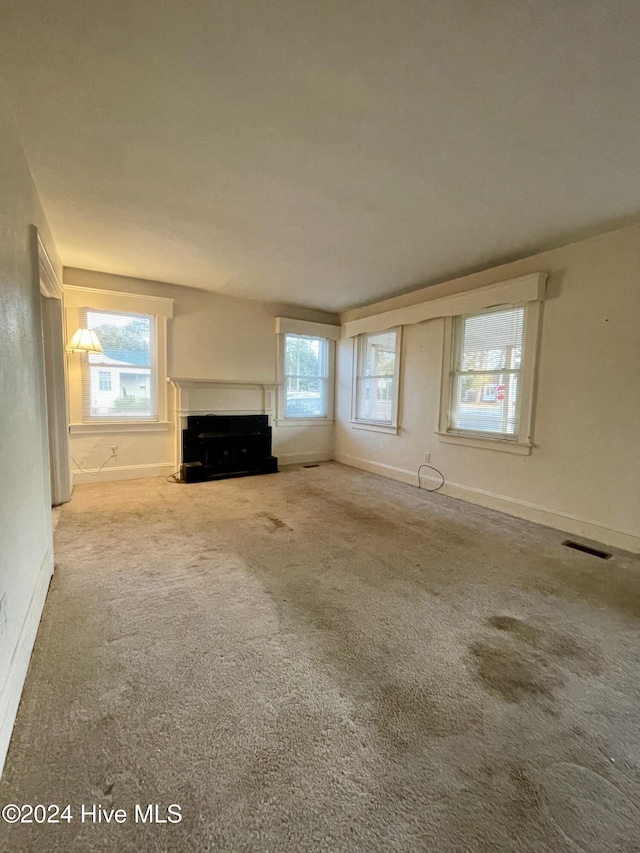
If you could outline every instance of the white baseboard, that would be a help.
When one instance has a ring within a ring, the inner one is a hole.
[[[640,534],[619,530],[558,510],[549,509],[533,503],[450,481],[447,481],[439,493],[560,530],[571,534],[635,553],[640,553]],[[334,454],[335,461],[412,485],[418,486],[417,472],[344,454]],[[421,474],[421,482],[436,485],[440,482],[440,478],[425,476]]]
[[[357,457],[341,454],[334,454],[334,461],[353,467],[377,474],[415,486],[418,486],[417,473],[409,470]]]
[[[0,774],[4,765],[23,688],[42,612],[54,567],[52,551],[48,551],[44,558],[21,630],[10,662],[9,669],[0,694]]]
[[[97,469],[87,469],[83,472],[76,469],[73,473],[73,485],[121,480],[138,479],[150,477],[168,476],[176,471],[174,463],[152,463],[136,465],[112,467],[104,468],[99,474]]]
[[[331,461],[333,458],[333,453],[324,453],[316,451],[314,452],[283,454],[278,454],[279,465],[284,466],[296,464],[317,463],[327,461]]]

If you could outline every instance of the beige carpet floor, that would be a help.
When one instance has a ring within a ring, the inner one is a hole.
[[[5,851],[221,851],[235,853],[545,851],[640,851],[640,559],[618,551],[609,562],[562,547],[563,534],[331,463],[315,468],[289,468],[276,475],[185,486],[158,479],[80,486],[62,511],[56,534],[56,566],[0,790],[1,802],[71,804],[71,823],[0,826],[0,848]],[[159,804],[159,817],[174,802],[183,810],[178,824],[136,824],[135,805]],[[123,824],[81,822],[81,804],[124,809],[128,819]]]

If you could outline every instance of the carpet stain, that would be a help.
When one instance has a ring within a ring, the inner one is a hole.
[[[274,529],[291,529],[282,519],[274,515],[270,515],[267,513],[261,513],[260,515],[265,518],[272,523]]]
[[[598,675],[602,673],[603,669],[600,655],[594,650],[582,644],[569,635],[558,633],[551,637],[547,646],[549,653],[558,659],[563,660],[569,667],[573,664],[572,668],[593,675]]]
[[[553,690],[561,683],[559,678],[549,671],[547,664],[538,654],[504,643],[499,645],[480,640],[471,645],[470,650],[475,661],[475,674],[477,679],[486,689],[499,694],[506,702],[519,703],[529,697],[540,696],[553,699]]]
[[[572,663],[579,664],[578,668],[592,674],[598,674],[602,671],[598,654],[593,650],[585,646],[573,637],[565,633],[554,631],[545,631],[535,627],[518,618],[506,615],[496,615],[486,620],[490,626],[514,637],[552,657]]]
[[[464,734],[471,728],[481,722],[481,715],[477,709],[467,707],[462,703],[455,707],[443,703],[431,690],[420,684],[404,684],[399,681],[393,681],[381,685],[375,697],[375,720],[379,733],[388,744],[398,751],[413,750],[430,738],[438,738]]]
[[[504,631],[514,635],[524,641],[532,644],[536,644],[540,637],[540,631],[522,620],[508,615],[496,615],[487,620],[490,626],[500,631]]]
[[[511,783],[513,787],[514,794],[512,802],[512,811],[519,817],[532,811],[539,811],[542,804],[540,793],[534,781],[528,776],[523,767],[518,765],[510,764],[508,769]]]
[[[368,534],[386,540],[391,536],[395,539],[400,535],[415,543],[418,547],[423,548],[426,540],[432,548],[470,545],[470,540],[461,534],[463,527],[460,522],[450,523],[448,519],[440,519],[437,526],[430,525],[427,519],[409,518],[399,509],[389,506],[382,512],[376,503],[371,504],[364,494],[356,501],[335,493],[330,494],[318,487],[309,487],[312,493],[330,502],[332,511],[338,514],[343,525],[347,524],[357,526],[364,524],[368,529]]]

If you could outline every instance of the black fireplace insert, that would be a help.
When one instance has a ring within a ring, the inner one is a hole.
[[[183,430],[183,460],[181,468],[182,480],[187,483],[278,472],[278,459],[271,454],[272,429],[268,424],[268,415],[195,415],[187,417],[187,428]]]

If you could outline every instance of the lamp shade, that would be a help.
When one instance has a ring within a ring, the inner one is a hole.
[[[67,346],[67,351],[75,353],[95,353],[100,354],[103,352],[102,347],[98,338],[94,331],[82,327],[77,329]]]

